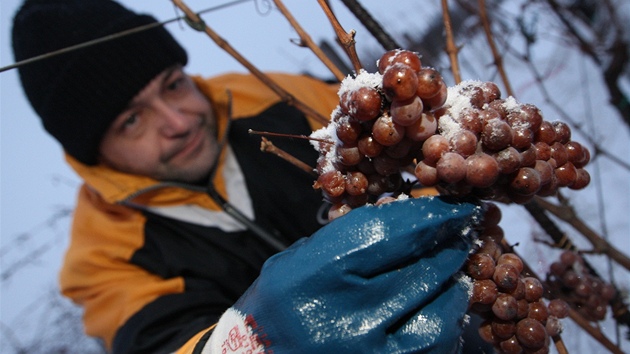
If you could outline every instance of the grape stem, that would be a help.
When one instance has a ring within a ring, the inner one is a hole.
[[[507,96],[513,96],[513,92],[508,78],[505,70],[504,69],[502,57],[496,47],[489,20],[487,13],[485,4],[485,0],[478,0],[479,14],[489,46],[490,46],[494,61],[494,64],[499,72],[506,90]]]
[[[195,13],[181,0],[171,0],[185,14],[187,19],[191,22],[191,26],[195,29],[204,31],[218,46],[229,54],[278,95],[283,101],[297,108],[305,114],[311,117],[325,126],[330,120],[323,115],[294,97],[246,59],[225,40],[213,30]]]
[[[300,169],[313,176],[316,178],[317,174],[312,167],[283,150],[277,147],[270,141],[263,136],[261,139],[261,151],[270,153],[274,154],[279,157],[284,159]]]
[[[589,227],[576,215],[575,211],[568,203],[566,199],[559,194],[558,197],[561,204],[557,205],[541,198],[536,198],[535,203],[562,220],[566,222],[588,239],[594,248],[592,253],[605,254],[622,266],[629,270],[630,270],[630,259],[613,246]]]
[[[454,37],[452,28],[450,15],[447,0],[441,0],[442,8],[442,12],[446,35],[446,50],[449,56],[451,64],[451,70],[456,84],[458,84],[462,81],[457,57],[458,53],[458,48],[454,41]]]
[[[275,5],[288,21],[298,34],[300,38],[298,45],[303,47],[305,46],[309,48],[317,57],[331,72],[335,76],[338,81],[342,81],[345,76],[341,70],[335,66],[335,64],[328,58],[320,47],[316,45],[310,36],[299,24],[283,3],[281,0],[274,0]]]
[[[263,131],[257,131],[250,129],[248,131],[249,134],[261,135],[281,137],[290,138],[303,139],[312,141],[316,141],[327,144],[334,144],[334,142],[329,140],[314,138],[309,136],[303,135],[290,134],[278,133]]]
[[[330,8],[326,0],[318,0],[319,5],[320,5],[330,22],[335,32],[342,47],[350,59],[356,73],[359,73],[363,67],[361,64],[356,51],[354,38],[356,33],[353,29],[349,32],[346,32],[343,28]]]

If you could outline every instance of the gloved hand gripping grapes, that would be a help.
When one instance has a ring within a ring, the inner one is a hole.
[[[438,197],[402,200],[378,206],[364,206],[336,219],[309,238],[303,239],[285,251],[269,259],[257,280],[239,300],[220,320],[207,346],[214,353],[368,353],[455,352],[460,344],[459,338],[470,295],[470,283],[457,276],[470,251],[474,224],[480,220],[481,207],[470,203],[454,202]]]

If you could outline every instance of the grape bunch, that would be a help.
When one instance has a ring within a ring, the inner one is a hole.
[[[358,206],[378,201],[378,197],[408,193],[414,182],[426,187],[436,187],[441,193],[459,196],[471,195],[485,200],[524,203],[536,195],[553,195],[559,187],[582,189],[590,182],[590,175],[583,168],[591,156],[584,146],[571,140],[571,130],[565,123],[544,121],[540,111],[533,105],[519,103],[511,97],[502,100],[499,88],[491,82],[466,81],[453,87],[447,87],[440,73],[432,67],[423,66],[417,53],[398,49],[385,52],[378,62],[378,72],[372,73],[362,70],[342,81],[339,91],[339,104],[332,113],[330,124],[312,133],[312,142],[319,155],[317,168],[318,178],[314,185],[332,205],[329,218],[335,218]]]
[[[571,129],[566,123],[545,121],[539,109],[533,105],[519,103],[512,96],[502,100],[498,86],[490,82],[467,81],[449,89],[449,98],[444,107],[433,113],[438,119],[438,134],[432,136],[423,143],[423,157],[416,166],[415,173],[420,183],[430,186],[438,186],[450,194],[461,195],[472,194],[486,200],[521,203],[526,203],[536,195],[552,196],[561,186],[580,190],[589,184],[591,175],[583,168],[590,161],[590,153],[583,145],[571,140]]]
[[[472,294],[470,300],[470,311],[479,314],[484,320],[479,328],[479,335],[485,341],[492,344],[499,353],[548,353],[550,338],[560,333],[562,329],[560,319],[568,316],[569,306],[564,300],[554,299],[546,303],[543,299],[543,285],[537,278],[523,275],[524,264],[518,255],[508,252],[504,252],[500,244],[503,237],[503,230],[498,224],[501,218],[501,211],[494,203],[485,203],[487,208],[480,232],[479,244],[467,261],[463,269],[466,274],[473,279]]]
[[[568,303],[585,318],[590,321],[600,321],[605,319],[609,302],[616,296],[616,289],[610,284],[606,283],[600,278],[592,274],[586,265],[582,256],[575,252],[566,249],[560,256],[558,261],[552,263],[550,267],[547,282],[555,291],[558,295]]]

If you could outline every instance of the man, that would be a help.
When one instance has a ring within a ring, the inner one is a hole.
[[[233,74],[207,79],[187,75],[183,69],[187,61],[186,53],[164,28],[158,27],[19,67],[23,88],[47,131],[61,143],[68,162],[85,181],[79,193],[72,234],[60,279],[62,292],[85,309],[84,321],[87,334],[103,339],[105,346],[114,353],[229,352],[449,352],[461,347],[458,340],[467,303],[466,284],[455,277],[471,246],[470,236],[460,231],[478,218],[479,208],[467,203],[453,203],[437,198],[402,201],[381,207],[363,207],[323,227],[326,204],[312,187],[313,179],[286,161],[259,151],[259,138],[248,133],[249,129],[308,135],[318,124],[284,102],[254,77]],[[18,61],[128,29],[157,22],[151,16],[136,14],[110,0],[27,0],[14,18],[13,49]],[[327,116],[337,104],[336,87],[307,77],[275,74],[272,78],[296,97]],[[275,141],[279,147],[314,167],[317,155],[307,142],[288,139]]]

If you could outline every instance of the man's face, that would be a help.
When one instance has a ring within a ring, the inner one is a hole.
[[[188,182],[197,182],[207,176],[218,154],[215,119],[209,101],[196,87],[190,77],[185,74],[179,65],[164,71],[151,81],[132,101],[110,126],[100,145],[100,162],[123,172],[147,176],[160,180]]]

